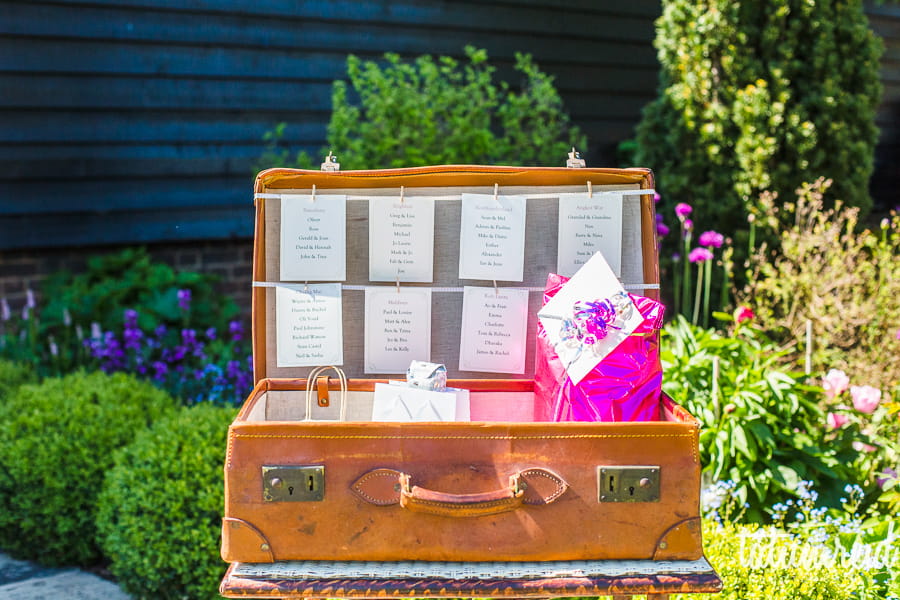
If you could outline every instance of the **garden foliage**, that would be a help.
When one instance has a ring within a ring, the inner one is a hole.
[[[660,190],[676,202],[687,202],[698,209],[698,230],[716,228],[733,234],[746,226],[747,208],[762,190],[772,190],[785,197],[802,183],[824,175],[835,180],[835,196],[866,212],[872,203],[867,191],[877,135],[874,119],[881,92],[878,69],[883,43],[870,29],[860,0],[803,2],[798,0],[743,1],[719,0],[663,0],[663,14],[657,21],[656,45],[661,66],[659,97],[646,108],[638,132],[637,162],[657,171]]]
[[[587,146],[586,137],[572,125],[551,77],[541,71],[528,54],[516,54],[515,69],[522,78],[520,90],[504,81],[494,83],[495,68],[487,63],[487,52],[467,45],[465,62],[445,56],[435,58],[425,54],[408,63],[395,54],[386,54],[382,63],[363,61],[352,55],[347,60],[349,82],[335,80],[332,97],[332,112],[327,135],[328,147],[323,149],[322,157],[331,149],[338,156],[342,169],[365,169],[407,167],[441,164],[499,164],[561,166],[571,146],[583,149]],[[278,146],[285,127],[281,125],[265,136],[269,148],[258,164],[260,168],[297,166],[308,169],[314,164],[304,153],[294,159]]]
[[[25,363],[17,363],[4,360],[0,360],[0,407],[4,404],[7,398],[13,394],[20,387],[28,383],[35,383],[37,380],[37,376],[32,367]]]
[[[871,466],[868,457],[853,449],[853,443],[865,439],[858,426],[849,427],[838,436],[828,437],[825,414],[819,406],[821,390],[804,384],[801,376],[785,371],[779,363],[779,349],[750,326],[742,326],[730,337],[695,327],[680,317],[663,330],[661,357],[666,378],[664,390],[701,421],[700,444],[704,474],[713,481],[730,480],[735,481],[741,501],[747,503],[745,519],[758,522],[768,521],[771,505],[792,498],[800,481],[809,480],[821,491],[824,503],[837,507],[847,481],[863,481]]]
[[[235,415],[235,409],[200,405],[180,410],[137,435],[134,442],[116,453],[116,466],[108,473],[99,499],[98,524],[102,549],[111,562],[110,568],[124,589],[136,598],[159,599],[218,599],[217,589],[226,566],[218,556],[224,493],[223,464],[228,426]]]
[[[14,556],[54,565],[72,564],[89,565],[99,558],[95,525],[96,501],[105,473],[113,466],[113,451],[131,441],[135,434],[174,407],[174,400],[163,391],[122,374],[113,375],[76,373],[63,378],[51,378],[38,385],[24,386],[0,404],[0,546]]]
[[[758,227],[769,229],[778,241],[778,252],[764,245],[751,255],[747,286],[738,294],[738,301],[753,308],[758,324],[783,342],[798,341],[789,358],[799,363],[806,351],[805,338],[806,322],[811,321],[813,334],[811,353],[814,371],[823,373],[832,368],[843,369],[856,379],[877,388],[888,389],[900,385],[900,225],[900,217],[895,213],[873,231],[859,228],[859,209],[838,204],[832,209],[823,207],[823,195],[830,182],[820,180],[797,190],[796,200],[784,202],[769,194],[761,195]]]

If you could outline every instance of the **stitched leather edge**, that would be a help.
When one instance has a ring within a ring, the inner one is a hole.
[[[377,498],[365,492],[364,484],[374,478],[383,477],[393,478],[399,482],[400,472],[391,469],[379,468],[366,473],[357,480],[351,486],[351,490],[367,502],[380,506],[385,506],[394,505],[400,503],[401,494],[398,490],[395,496],[388,498]]]
[[[546,469],[537,467],[524,470],[519,473],[523,478],[529,475],[535,475],[547,478],[556,483],[557,489],[551,494],[542,499],[540,502],[532,500],[530,501],[526,498],[523,502],[529,505],[540,505],[552,503],[566,492],[568,488],[568,483],[555,473]]]

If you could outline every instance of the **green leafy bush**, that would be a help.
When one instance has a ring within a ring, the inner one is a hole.
[[[172,398],[156,388],[121,374],[110,376],[100,373],[78,373],[62,378],[45,379],[40,385],[24,386],[0,405],[0,546],[14,556],[36,560],[51,565],[73,564],[88,565],[99,559],[94,520],[97,497],[104,475],[113,465],[112,452],[130,441],[136,433],[160,417],[174,405]]]
[[[841,2],[806,2],[779,0],[734,2],[730,0],[664,0],[655,43],[661,65],[659,97],[646,108],[637,132],[638,150],[636,161],[657,171],[659,188],[674,202],[686,202],[698,209],[697,231],[715,227],[731,233],[746,227],[746,208],[762,190],[773,190],[785,196],[804,182],[823,176],[834,178],[836,196],[866,212],[872,204],[868,191],[877,134],[874,119],[881,92],[878,67],[883,43],[870,29],[860,0]]]
[[[328,145],[321,155],[332,149],[338,156],[343,169],[366,169],[444,164],[500,164],[561,166],[570,147],[585,148],[588,140],[570,121],[551,77],[541,71],[528,54],[516,54],[516,69],[523,78],[520,91],[514,91],[506,81],[496,85],[493,80],[494,67],[488,65],[486,51],[466,46],[467,63],[462,63],[450,57],[419,56],[413,63],[402,61],[397,54],[386,54],[384,66],[349,55],[347,63],[352,95],[346,81],[334,81],[331,114],[327,135]],[[314,163],[303,153],[293,160],[287,151],[278,148],[285,127],[281,125],[265,136],[269,146],[258,167],[297,166],[308,168]],[[356,105],[350,97],[359,97]]]
[[[12,395],[19,387],[28,383],[33,383],[37,381],[37,375],[29,364],[0,360],[0,407],[6,402],[7,397]]]
[[[120,327],[125,309],[140,309],[139,324],[143,329],[153,330],[160,325],[178,329],[190,323],[191,327],[201,331],[213,326],[224,331],[229,320],[239,312],[236,304],[215,290],[215,276],[195,272],[177,271],[165,263],[154,261],[143,248],[130,248],[118,253],[91,257],[85,272],[74,276],[66,272],[59,272],[47,279],[43,286],[43,296],[48,300],[42,311],[42,331],[57,328],[65,324],[67,310],[73,323],[87,327],[97,322],[104,331]],[[190,291],[190,311],[183,310],[179,291]]]
[[[226,566],[218,556],[224,493],[223,466],[228,426],[235,415],[236,409],[199,405],[179,411],[138,435],[133,443],[116,453],[116,466],[108,474],[100,497],[98,523],[103,551],[111,560],[110,568],[124,589],[137,598],[160,599],[218,599],[217,588]]]
[[[867,597],[860,594],[867,589],[865,568],[844,564],[824,550],[823,545],[794,538],[774,527],[762,528],[755,524],[741,525],[726,522],[720,526],[706,521],[703,533],[706,556],[723,580],[723,592],[715,595],[674,595],[672,599],[687,600],[840,600],[853,597]]]
[[[681,316],[663,330],[661,357],[665,374],[664,391],[701,421],[700,446],[704,472],[712,481],[729,480],[735,482],[741,501],[747,504],[745,518],[751,521],[766,521],[772,505],[793,497],[800,481],[809,479],[821,491],[824,503],[838,507],[846,482],[862,482],[870,466],[869,458],[853,449],[852,443],[869,441],[856,426],[849,426],[833,439],[827,436],[825,415],[819,406],[821,389],[802,384],[800,376],[784,371],[779,362],[781,351],[749,325],[739,326],[733,335],[728,337],[692,326]]]
[[[796,200],[781,202],[771,194],[762,194],[757,226],[769,230],[779,243],[777,253],[765,245],[751,255],[747,285],[737,294],[738,301],[752,308],[758,324],[784,343],[795,342],[790,358],[799,362],[806,352],[806,323],[812,322],[813,343],[810,349],[813,371],[824,373],[833,368],[845,370],[855,380],[884,390],[900,385],[900,247],[900,217],[895,213],[884,219],[875,231],[859,228],[859,209],[838,204],[832,210],[824,207],[823,196],[831,182],[819,180],[798,190]]]

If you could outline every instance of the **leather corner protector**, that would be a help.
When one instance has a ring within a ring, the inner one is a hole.
[[[401,472],[392,469],[380,468],[368,472],[363,475],[352,484],[351,488],[354,493],[366,502],[380,506],[394,505],[400,503],[401,498],[400,483]]]
[[[696,560],[702,557],[701,519],[697,516],[680,521],[668,529],[660,538],[653,556],[653,560]]]
[[[241,519],[226,517],[223,520],[221,556],[226,562],[249,562],[270,563],[275,562],[271,546],[265,536],[251,524]]]

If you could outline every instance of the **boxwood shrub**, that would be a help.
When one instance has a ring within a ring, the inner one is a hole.
[[[11,395],[17,388],[24,384],[37,382],[37,375],[31,366],[25,363],[12,362],[4,360],[0,360],[0,405],[5,403],[7,396]]]
[[[95,517],[96,499],[105,474],[113,465],[113,451],[131,441],[135,434],[173,408],[174,400],[163,391],[122,374],[76,373],[62,378],[50,378],[37,385],[23,386],[0,403],[0,547],[17,557],[37,560],[48,565],[76,564],[83,565],[94,563],[100,556],[96,542]]]
[[[110,568],[122,587],[136,598],[169,599],[218,599],[218,585],[226,567],[219,556],[219,546],[224,493],[223,466],[228,425],[236,414],[236,409],[200,404],[177,412],[137,436],[134,442],[117,453],[115,467],[108,473],[99,502],[98,524],[103,551],[111,561]]]

